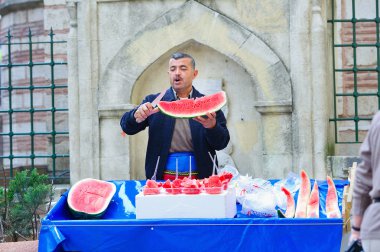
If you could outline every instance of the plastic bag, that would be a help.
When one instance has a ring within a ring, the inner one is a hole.
[[[242,176],[241,175],[234,181],[233,182],[233,186],[235,187],[236,191],[236,198],[238,203],[243,204],[244,199],[246,194],[252,192],[253,184],[254,186],[253,179],[249,176],[248,175]]]
[[[279,181],[274,184],[275,189],[281,191],[281,186],[283,186],[286,188],[293,194],[298,191],[300,187],[301,181],[299,174],[297,174],[293,172],[289,172],[286,178]]]
[[[239,175],[240,175],[237,169],[234,167],[230,165],[227,165],[220,169],[217,169],[217,173],[220,174],[222,174],[224,172],[228,172],[232,174],[233,176],[234,177],[230,180],[234,180],[238,179]]]
[[[253,217],[266,218],[275,217],[277,216],[275,194],[274,196],[272,188],[266,187],[261,188],[257,187],[250,193],[245,195],[242,205],[241,213]]]

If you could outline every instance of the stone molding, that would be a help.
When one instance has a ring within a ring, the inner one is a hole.
[[[43,0],[5,0],[4,2],[0,4],[0,15],[4,16],[12,12],[18,11],[26,9],[31,9],[44,6],[43,5]]]
[[[292,113],[292,102],[290,101],[269,101],[265,102],[256,102],[255,105],[256,110],[262,114],[276,114],[281,113],[279,114],[286,113]]]
[[[131,110],[137,106],[133,104],[121,104],[119,105],[110,105],[100,106],[98,109],[99,114],[99,118],[121,118],[122,115],[126,112]]]

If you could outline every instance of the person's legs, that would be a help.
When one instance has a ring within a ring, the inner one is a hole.
[[[362,240],[362,244],[364,251],[365,252],[376,252],[380,251],[380,240]]]

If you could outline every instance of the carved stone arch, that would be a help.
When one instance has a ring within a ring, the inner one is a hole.
[[[130,94],[137,79],[148,66],[154,62],[164,53],[190,40],[195,40],[216,50],[235,61],[248,71],[257,84],[255,100],[262,104],[291,104],[291,86],[289,74],[278,56],[258,37],[252,32],[228,18],[194,1],[188,1],[179,8],[171,10],[156,20],[130,40],[120,49],[107,67],[100,84],[100,88],[104,91],[100,101],[100,105],[112,103],[118,104],[131,102],[125,94]],[[123,83],[121,91],[119,85],[115,83]],[[175,32],[179,30],[186,30],[186,32]]]
[[[258,37],[252,32],[228,18],[194,1],[188,1],[179,8],[169,11],[153,22],[124,45],[110,62],[101,78],[99,87],[100,91],[99,102],[100,107],[119,107],[123,109],[129,106],[119,106],[133,103],[131,99],[135,83],[149,66],[166,53],[190,41],[195,41],[209,47],[231,59],[245,69],[253,80],[255,92],[252,98],[255,102],[255,109],[261,113],[262,134],[262,156],[260,162],[259,171],[255,171],[255,176],[259,176],[276,178],[285,176],[292,167],[292,144],[291,124],[292,94],[289,74],[279,57]],[[271,166],[281,166],[280,171],[271,170]],[[275,136],[277,142],[275,146],[271,142]],[[187,32],[175,32],[179,30]]]

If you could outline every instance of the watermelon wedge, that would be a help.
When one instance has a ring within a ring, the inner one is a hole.
[[[98,218],[102,216],[107,208],[112,198],[116,191],[116,187],[113,183],[105,181],[90,178],[86,178],[79,181],[72,186],[68,194],[67,201],[70,210],[76,218]]]
[[[205,115],[208,113],[214,112],[219,110],[227,103],[226,93],[223,91],[216,92],[218,93],[194,99],[186,99],[168,102],[169,101],[160,101],[157,105],[161,112],[169,116],[176,118],[191,118]]]
[[[317,181],[315,181],[314,184],[313,188],[311,192],[309,200],[307,206],[307,217],[310,218],[319,218],[319,193]]]
[[[296,210],[295,215],[296,218],[306,218],[307,206],[309,199],[311,188],[310,181],[308,176],[304,170],[301,170],[300,175],[301,179],[301,183],[300,188],[298,194]]]
[[[285,187],[281,187],[282,193],[283,191],[286,196],[287,200],[287,205],[285,214],[284,215],[281,211],[281,215],[282,214],[287,218],[294,218],[295,212],[295,204],[293,196],[290,191],[286,188]]]
[[[326,201],[326,217],[329,218],[342,218],[342,217],[338,204],[338,199],[335,185],[331,177],[327,176],[328,192],[327,190]]]

